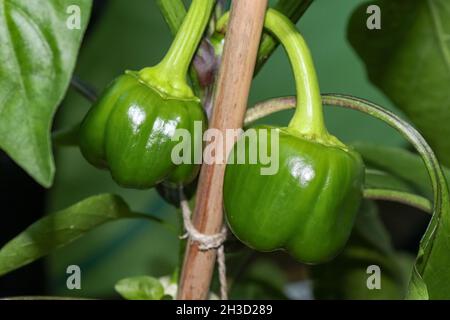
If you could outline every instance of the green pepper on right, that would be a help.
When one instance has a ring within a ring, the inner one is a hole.
[[[317,78],[309,50],[305,42],[292,23],[285,16],[270,8],[266,14],[265,27],[280,40],[288,54],[293,68],[297,90],[297,104],[296,111],[288,127],[272,128],[265,126],[253,128],[258,132],[266,129],[269,136],[266,143],[258,138],[259,147],[269,152],[276,150],[271,143],[270,135],[276,130],[279,136],[278,143],[279,170],[273,175],[261,175],[261,169],[267,167],[260,162],[240,164],[229,162],[226,167],[223,193],[226,218],[231,230],[237,238],[250,247],[260,251],[286,250],[299,261],[310,264],[322,263],[331,260],[343,249],[351,233],[362,197],[364,174],[364,166],[360,155],[327,132],[323,117],[323,110]],[[236,144],[230,154],[230,159],[234,158],[239,150]],[[246,154],[256,149],[246,142],[245,147]]]

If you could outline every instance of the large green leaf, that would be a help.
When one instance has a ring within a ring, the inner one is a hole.
[[[56,249],[72,242],[94,228],[99,226],[107,222],[124,218],[142,218],[143,215],[131,212],[127,204],[118,196],[107,194],[103,194],[86,199],[64,210],[48,215],[34,223],[21,233],[3,246],[0,250],[0,275],[5,274],[48,254]]]
[[[80,43],[89,19],[92,0],[0,0],[0,147],[33,177],[39,183],[47,187],[53,183],[54,167],[50,138],[50,131],[53,116],[58,105],[64,96],[75,64]],[[76,17],[77,11],[70,10],[72,5],[78,6],[80,15],[80,29],[68,28],[76,25]]]
[[[356,10],[351,19],[348,31],[348,37],[351,43],[366,65],[370,80],[380,88],[419,128],[444,164],[450,165],[450,117],[450,0],[378,0],[362,5]],[[381,30],[369,30],[366,26],[367,15],[366,11],[368,4],[377,4],[381,9]]]

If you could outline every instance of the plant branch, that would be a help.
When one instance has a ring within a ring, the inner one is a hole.
[[[180,28],[187,13],[186,9],[182,0],[157,0],[156,2],[173,36],[175,36]],[[200,79],[201,77],[201,72],[200,68],[193,63],[189,70],[189,75],[193,89],[194,93],[198,96],[203,100],[204,92]],[[201,42],[199,50],[201,50],[203,46],[203,42]]]
[[[247,126],[260,119],[270,115],[277,112],[285,110],[294,109],[296,108],[296,97],[283,97],[281,98],[276,98],[268,100],[258,103],[253,107],[248,109],[245,116],[244,125]]]
[[[432,213],[432,207],[430,201],[424,197],[417,195],[405,192],[393,190],[385,189],[364,189],[364,196],[366,199],[377,200],[382,200],[395,202],[407,205],[421,210],[427,213]]]
[[[70,85],[74,88],[76,92],[77,92],[89,101],[91,102],[95,102],[96,101],[98,96],[93,86],[82,80],[78,77],[74,75],[73,75],[71,79]]]
[[[172,34],[176,34],[184,18],[186,11],[182,0],[157,0],[157,4],[159,7],[162,14],[172,33]],[[277,4],[273,8],[285,15],[295,24],[300,19],[310,6],[314,0],[279,0]],[[255,72],[255,76],[277,48],[280,42],[274,37],[268,33],[264,33],[260,45]]]
[[[314,0],[279,0],[274,9],[280,12],[286,16],[295,24],[303,15],[307,10]],[[269,34],[265,33],[262,39],[258,55],[257,64],[255,71],[255,76],[263,66],[268,59],[278,47],[279,42],[276,38]]]

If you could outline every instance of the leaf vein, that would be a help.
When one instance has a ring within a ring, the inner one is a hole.
[[[427,6],[430,12],[431,16],[432,24],[437,38],[438,44],[446,66],[450,73],[450,50],[445,46],[446,39],[449,35],[445,33],[442,27],[442,22],[438,14],[436,6],[433,0],[427,0]]]

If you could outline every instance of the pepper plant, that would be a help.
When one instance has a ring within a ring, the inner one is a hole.
[[[286,298],[286,270],[273,262],[293,256],[290,265],[305,272],[302,280],[310,279],[313,298],[321,299],[450,299],[450,202],[447,183],[450,152],[448,141],[450,66],[450,3],[440,0],[356,1],[347,28],[348,40],[364,64],[370,81],[395,104],[395,112],[351,93],[321,94],[314,50],[310,51],[297,22],[307,18],[318,4],[331,5],[322,0],[273,0],[267,12],[254,74],[271,67],[267,62],[281,43],[294,74],[295,90],[291,96],[266,100],[248,108],[244,129],[271,130],[279,136],[279,170],[273,175],[260,175],[262,164],[230,163],[226,166],[223,193],[226,222],[230,230],[225,246],[230,298]],[[80,164],[97,175],[100,168],[118,193],[128,192],[126,197],[101,190],[65,208],[61,207],[36,221],[29,221],[29,227],[0,246],[0,277],[53,253],[65,250],[79,238],[92,236],[104,225],[120,220],[133,219],[141,226],[149,221],[169,236],[178,247],[177,261],[160,274],[122,270],[122,277],[115,279],[115,290],[125,299],[175,299],[185,244],[183,220],[180,211],[175,214],[178,223],[163,213],[132,209],[140,206],[131,201],[139,188],[147,195],[156,194],[179,211],[181,193],[195,203],[199,163],[177,164],[173,162],[174,133],[178,128],[194,134],[196,121],[206,129],[214,107],[214,98],[227,30],[230,0],[192,0],[186,4],[181,0],[159,0],[155,2],[174,37],[167,47],[150,39],[160,30],[144,33],[147,38],[137,40],[165,52],[159,62],[143,60],[141,65],[132,62],[113,77],[104,80],[105,88],[95,92],[87,79],[77,76],[83,56],[78,54],[90,20],[94,0],[2,0],[0,58],[0,148],[39,184],[51,190],[58,181],[59,158],[55,169],[53,151],[68,148],[76,150]],[[335,106],[358,111],[397,130],[405,140],[402,148],[343,140],[327,128],[324,106]],[[406,212],[420,211],[430,216],[427,228],[411,257],[394,248],[391,241],[380,215],[385,201],[400,203]],[[55,129],[52,125],[57,108],[65,109],[63,100],[76,92],[90,103],[89,109],[80,111],[72,127]],[[381,9],[381,30],[368,28],[368,5]],[[267,125],[272,114],[295,108],[293,116],[281,125]],[[374,266],[379,270],[381,288],[370,288],[369,279]],[[189,144],[201,152],[204,146],[200,135],[193,134]],[[122,52],[101,48],[111,56],[120,56]],[[209,297],[215,297],[216,285],[214,280]],[[141,53],[139,46],[122,50]],[[229,156],[234,157],[239,147],[238,141]],[[274,151],[274,146],[267,142],[262,148]],[[9,212],[5,219],[21,212]]]

